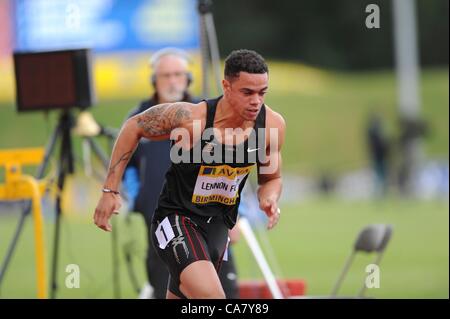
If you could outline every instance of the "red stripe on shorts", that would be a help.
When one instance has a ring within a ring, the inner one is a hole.
[[[205,252],[203,245],[198,236],[197,232],[192,225],[192,222],[189,221],[190,226],[193,231],[194,232],[199,243],[201,247],[203,253],[206,260],[209,260]]]
[[[185,223],[185,218],[184,216],[180,216],[182,217],[182,223],[186,232],[187,236],[192,248],[194,255],[197,261],[199,259],[196,252],[195,248],[192,241],[191,236],[190,236]]]

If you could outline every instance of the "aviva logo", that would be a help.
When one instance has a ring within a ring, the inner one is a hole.
[[[218,177],[226,177],[226,178],[234,180],[237,176],[245,175],[249,173],[253,165],[245,167],[240,167],[234,168],[227,165],[222,165],[218,166],[201,166],[199,173],[199,176]]]

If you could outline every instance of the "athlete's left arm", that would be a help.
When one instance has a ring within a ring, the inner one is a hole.
[[[281,149],[284,142],[285,130],[285,122],[281,115],[270,110],[268,114],[266,129],[266,133],[268,141],[266,151],[267,159],[266,163],[258,165],[258,184],[260,185],[258,189],[258,197],[261,210],[263,210],[269,218],[268,229],[273,228],[278,222],[280,215],[280,211],[278,207],[278,201],[280,197],[282,189],[281,168]]]

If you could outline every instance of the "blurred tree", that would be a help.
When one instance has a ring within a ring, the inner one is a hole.
[[[393,66],[392,9],[391,0],[340,0],[336,1],[320,0],[305,0],[301,1],[283,0],[248,0],[244,1],[232,0],[223,1],[215,0],[212,5],[222,56],[237,48],[250,48],[261,52],[265,57],[301,61],[318,66],[348,69],[384,68]],[[448,0],[417,0],[421,60],[422,65],[448,65]],[[365,19],[369,13],[365,13],[366,6],[372,3],[380,6],[380,29],[368,29],[365,25]]]

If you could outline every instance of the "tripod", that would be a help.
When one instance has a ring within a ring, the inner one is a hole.
[[[51,136],[45,151],[44,159],[37,171],[36,176],[38,180],[42,178],[49,165],[51,156],[55,152],[55,148],[59,138],[60,140],[60,151],[58,159],[57,174],[57,190],[55,204],[55,210],[56,214],[53,245],[53,252],[51,265],[50,290],[50,299],[55,298],[58,288],[57,280],[59,249],[62,209],[61,204],[63,192],[67,175],[74,173],[74,156],[71,130],[74,125],[74,118],[71,110],[64,110],[60,115],[57,126]],[[26,202],[6,255],[0,269],[0,285],[2,283],[23,229],[26,217],[30,214],[31,208],[30,202]],[[114,294],[117,299],[120,292],[118,276],[117,236],[113,234],[112,238],[113,254],[113,274]],[[104,166],[108,167],[108,158],[92,137],[93,136],[84,136]],[[107,137],[111,140],[115,138],[115,133],[107,129],[100,127],[100,131],[96,135],[103,135]]]

